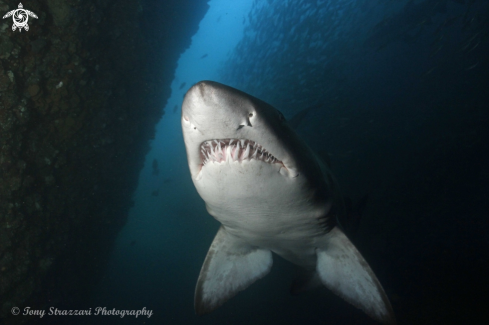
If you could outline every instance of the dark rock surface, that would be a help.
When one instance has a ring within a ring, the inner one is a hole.
[[[12,316],[11,307],[44,309],[56,302],[67,304],[86,299],[104,267],[114,239],[125,222],[145,154],[149,149],[148,141],[154,136],[155,126],[163,114],[164,100],[170,96],[170,85],[179,55],[187,47],[208,7],[206,1],[184,0],[165,1],[147,0],[138,1],[130,0],[112,1],[40,0],[24,4],[24,8],[37,14],[38,19],[29,18],[29,31],[12,31],[12,19],[0,21],[0,323],[19,324],[29,321],[27,316]],[[12,2],[0,1],[1,16],[12,9]]]

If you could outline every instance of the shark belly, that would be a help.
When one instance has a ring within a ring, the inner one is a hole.
[[[293,179],[281,177],[279,173],[280,167],[260,162],[234,162],[212,163],[204,167],[197,188],[206,203],[207,210],[214,218],[220,222],[229,234],[239,238],[250,245],[269,250],[297,265],[308,269],[315,268],[316,262],[315,243],[327,233],[326,220],[332,202],[326,197],[318,197],[318,190],[312,187],[300,176]]]

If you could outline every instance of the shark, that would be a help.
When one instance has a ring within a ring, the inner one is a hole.
[[[182,105],[181,125],[191,177],[196,190],[204,201],[209,214],[221,224],[206,256],[197,281],[194,303],[196,314],[201,315],[212,312],[238,293],[269,273],[275,254],[296,265],[300,271],[290,290],[295,294],[323,285],[382,324],[396,324],[394,312],[385,291],[369,265],[357,249],[337,225],[337,216],[343,210],[336,183],[330,169],[307,145],[288,124],[282,113],[263,101],[237,89],[212,81],[201,81],[191,87],[185,95]]]

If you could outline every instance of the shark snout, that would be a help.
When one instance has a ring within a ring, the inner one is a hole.
[[[202,99],[208,97],[209,97],[209,95],[213,90],[212,84],[211,84],[206,81],[202,81],[191,87],[194,88],[195,88],[195,90]]]
[[[215,83],[210,81],[201,81],[191,87],[187,92],[184,98],[182,109],[182,116],[185,121],[190,122],[195,122],[195,119],[199,116],[208,115],[215,105],[217,99],[215,95],[216,89]]]
[[[201,81],[191,87],[185,96],[182,107],[182,118],[184,122],[188,122],[194,125],[203,132],[212,132],[214,136],[221,138],[241,138],[246,128],[252,128],[256,122],[257,116],[255,103],[250,98],[243,93],[233,88],[211,81]],[[241,130],[240,134],[236,133]]]
[[[196,101],[200,103],[205,103],[209,104],[216,103],[221,95],[215,92],[223,91],[218,83],[210,81],[200,81],[191,87],[187,92],[185,99],[186,100],[187,98],[192,101]]]

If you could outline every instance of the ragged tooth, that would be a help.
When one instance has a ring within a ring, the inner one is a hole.
[[[244,144],[245,140],[243,139],[240,140],[241,144],[241,147],[244,148]]]
[[[253,153],[251,158],[253,159],[257,159],[256,158],[258,152],[258,148],[256,148],[254,153]]]
[[[227,146],[226,149],[225,153],[226,155],[225,159],[228,161],[232,160],[231,153],[232,148],[231,146]]]
[[[239,157],[240,143],[238,140],[236,147],[234,151],[233,158],[232,156],[233,160],[238,160]]]
[[[246,149],[243,154],[242,157],[242,159],[247,159],[249,155],[250,150],[250,146],[249,143],[246,147]]]
[[[234,141],[232,138],[229,143],[229,146],[232,146],[232,144]]]

